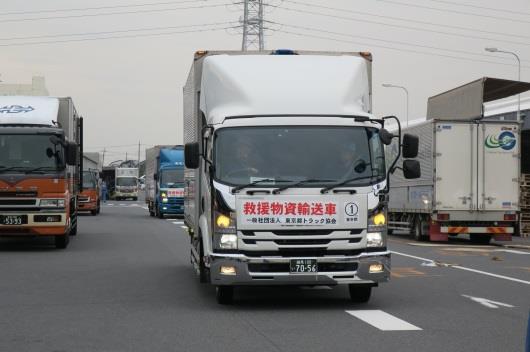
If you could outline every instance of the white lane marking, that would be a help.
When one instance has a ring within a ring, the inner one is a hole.
[[[491,300],[485,298],[475,297],[467,295],[462,295],[462,296],[470,299],[489,308],[497,309],[497,308],[501,307],[505,307],[512,308],[515,306],[508,304]]]
[[[169,221],[175,221],[173,219],[167,218],[164,220]]]
[[[140,205],[136,203],[134,203],[129,206],[133,207],[139,207]]]
[[[422,330],[422,329],[405,321],[385,312],[381,310],[354,310],[345,312],[383,331],[397,331],[418,330]]]
[[[498,252],[503,252],[515,254],[528,255],[530,255],[530,252],[521,251],[515,250],[503,249],[499,249],[501,250],[495,250]]]
[[[143,205],[142,209],[148,210],[148,207],[144,206]]]
[[[127,204],[120,203],[119,206],[123,206],[121,207],[126,206],[127,206]]]
[[[530,285],[530,281],[527,281],[515,278],[497,274],[487,272],[475,269],[465,267],[457,265],[447,265],[447,267],[468,271],[488,276],[494,277],[511,281],[525,284]],[[399,252],[391,251],[391,253],[424,261],[425,262],[420,265],[425,266],[438,266],[434,260],[429,259],[415,256]]]
[[[181,228],[185,229],[189,229],[188,228],[187,226],[181,226]]]
[[[180,225],[184,223],[181,221],[174,221],[171,223],[178,225]]]

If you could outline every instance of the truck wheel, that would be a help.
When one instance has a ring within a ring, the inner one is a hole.
[[[159,219],[163,219],[164,217],[164,213],[163,213],[159,210],[156,212],[158,213],[157,216]]]
[[[149,208],[149,214],[152,218],[153,216],[154,218],[155,214],[151,208]]]
[[[349,292],[351,301],[357,303],[365,303],[369,301],[371,294],[372,288],[373,287],[369,286],[354,284],[349,284]]]
[[[202,241],[200,242],[199,259],[199,282],[202,283],[210,283],[210,275],[209,268],[206,267],[204,260],[204,251]]]
[[[91,214],[92,216],[96,216],[98,214],[98,210],[96,208],[95,210],[91,210]]]
[[[416,241],[425,241],[427,238],[425,226],[425,223],[420,215],[415,218],[414,225],[414,227],[413,236]]]
[[[139,199],[136,197],[131,198],[134,200],[132,201],[136,201]]]
[[[483,244],[489,244],[491,239],[491,235],[481,234],[470,234],[470,240],[472,243]]]
[[[233,303],[234,290],[234,286],[217,286],[216,289],[216,299],[218,304],[225,305],[229,305]]]
[[[100,214],[101,210],[101,208],[99,204],[98,205],[97,210],[97,214]]]
[[[69,235],[67,232],[66,234],[59,236],[55,236],[54,239],[55,243],[55,247],[58,249],[64,249],[68,246],[69,242]]]

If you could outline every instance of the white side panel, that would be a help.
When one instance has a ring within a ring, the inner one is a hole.
[[[475,124],[457,123],[450,122],[444,123],[441,122],[436,125],[435,148],[435,154],[436,176],[435,188],[436,202],[435,207],[439,210],[466,210],[475,209],[476,205],[476,183],[475,181],[477,173],[476,168],[476,128]]]
[[[479,128],[479,175],[478,179],[480,194],[480,209],[488,211],[515,211],[519,209],[518,201],[519,197],[519,187],[518,183],[519,173],[519,157],[520,139],[518,127],[515,123],[484,123]]]

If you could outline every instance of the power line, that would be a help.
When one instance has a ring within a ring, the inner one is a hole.
[[[366,46],[375,47],[397,51],[411,53],[441,57],[453,59],[473,62],[477,62],[501,65],[513,67],[515,64],[503,63],[486,60],[475,59],[457,56],[452,55],[440,54],[415,50],[408,50],[370,43],[363,43],[358,41],[354,41],[335,38],[327,36],[309,34],[305,33],[295,32],[283,30],[278,30],[278,32],[303,37],[313,38],[317,39],[328,40],[339,42]],[[530,68],[530,66],[521,66],[526,68]]]
[[[530,43],[512,41],[506,40],[502,40],[478,36],[469,35],[435,30],[415,27],[403,25],[392,24],[388,23],[364,19],[360,19],[349,17],[336,15],[326,14],[319,12],[312,11],[300,9],[291,8],[283,6],[281,7],[269,4],[267,5],[264,4],[264,6],[272,6],[285,11],[309,14],[331,18],[341,19],[351,21],[368,23],[375,24],[397,28],[406,29],[423,32],[427,32],[439,34],[456,37],[460,38],[465,37],[473,39],[476,39],[506,43],[510,43],[525,46],[530,46]],[[381,1],[387,1],[385,0],[378,0]]]
[[[19,46],[33,45],[48,44],[67,43],[72,42],[79,42],[101,40],[129,38],[152,37],[177,34],[193,33],[213,31],[222,30],[226,30],[232,27],[221,27],[219,28],[214,28],[202,29],[183,31],[176,31],[160,33],[129,35],[117,36],[104,37],[86,38],[74,39],[60,40],[50,41],[32,42],[20,43],[0,44],[0,47]]]
[[[485,54],[470,51],[444,48],[433,46],[417,44],[402,41],[381,39],[380,38],[365,36],[357,35],[353,35],[345,33],[337,32],[311,27],[307,27],[288,24],[282,23],[275,23],[282,26],[311,31],[348,37],[353,38],[357,38],[377,41],[408,46],[434,50],[445,51],[453,53],[459,53],[469,55],[498,59],[505,58],[491,55],[483,55]],[[522,61],[526,61],[530,62],[530,60],[520,60]]]
[[[354,14],[371,16],[376,18],[380,18],[406,22],[439,27],[446,28],[469,31],[488,34],[504,36],[524,38],[525,39],[530,39],[530,36],[517,34],[497,32],[461,26],[435,23],[431,22],[391,16],[380,15],[362,11],[327,6],[314,4],[311,4],[293,0],[283,0],[286,2],[308,7],[319,8],[334,11],[350,13]]]
[[[502,12],[519,15],[530,15],[530,12],[526,12],[510,10],[505,9],[482,6],[457,2],[444,0],[426,0],[428,1],[446,4],[472,8],[493,11]]]
[[[137,7],[154,6],[174,4],[191,3],[195,3],[203,1],[205,2],[208,0],[185,0],[183,1],[171,1],[151,3],[132,4],[126,5],[103,6],[97,7],[74,8],[60,9],[34,10],[36,11],[20,11],[8,12],[0,13],[0,16],[17,15],[33,14],[48,13],[65,12],[80,11],[87,11],[107,9],[126,8]]]
[[[36,36],[18,37],[0,38],[0,41],[21,40],[38,39],[47,38],[68,37],[77,36],[100,35],[122,33],[134,32],[143,31],[162,30],[173,29],[185,28],[202,27],[224,25],[232,24],[232,22],[216,22],[212,23],[189,25],[176,26],[156,27],[134,28],[130,29],[110,31],[91,32],[73,33],[66,34],[44,35]]]
[[[379,0],[377,1],[389,3],[402,6],[419,8],[424,9],[441,12],[451,13],[463,15],[479,17],[491,19],[502,20],[513,22],[526,23],[530,23],[530,21],[517,19],[508,17],[504,17],[488,15],[469,12],[457,10],[448,9],[444,9],[433,7],[422,5],[407,3],[399,1],[393,0]]]
[[[183,7],[171,8],[158,9],[142,10],[130,11],[114,12],[108,13],[104,12],[91,14],[68,15],[62,16],[37,17],[29,18],[14,19],[0,20],[0,24],[1,23],[32,21],[40,20],[61,19],[77,18],[90,17],[109,16],[116,15],[135,14],[142,13],[150,13],[172,11],[183,10],[198,9],[211,8],[224,7],[230,4],[228,3],[223,3],[221,4],[206,5],[196,6]]]

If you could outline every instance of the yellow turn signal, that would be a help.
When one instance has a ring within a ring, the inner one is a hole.
[[[228,228],[230,225],[230,218],[227,216],[221,214],[217,217],[216,222],[217,226],[220,228]]]
[[[385,215],[382,213],[378,213],[378,214],[374,216],[373,220],[374,224],[375,225],[379,226],[380,225],[385,225],[386,221]]]

